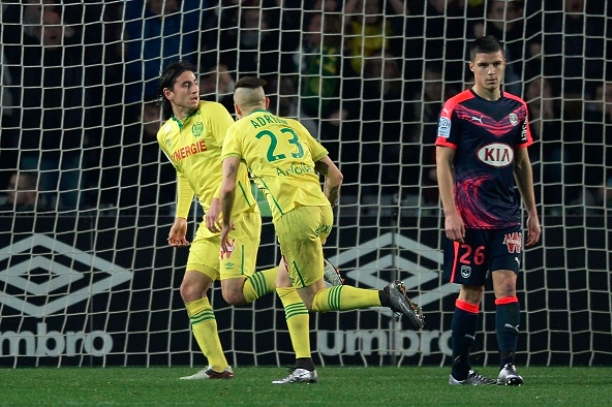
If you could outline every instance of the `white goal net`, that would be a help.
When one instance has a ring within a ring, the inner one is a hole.
[[[175,211],[175,173],[158,148],[155,136],[161,123],[156,91],[159,74],[169,63],[182,59],[198,65],[202,99],[221,101],[233,114],[232,91],[237,78],[252,74],[266,78],[272,113],[299,119],[329,150],[345,176],[335,229],[325,248],[327,258],[338,265],[349,284],[375,289],[398,277],[408,285],[410,298],[424,307],[428,325],[420,332],[383,309],[311,315],[313,354],[318,365],[450,365],[450,321],[458,288],[442,281],[443,218],[439,208],[433,158],[438,113],[445,99],[471,85],[466,66],[468,40],[484,34],[494,34],[504,43],[508,64],[503,87],[527,100],[535,143],[530,149],[543,232],[541,244],[527,251],[519,286],[522,316],[517,364],[595,365],[612,363],[612,281],[612,216],[612,7],[608,1],[366,0],[244,0],[50,1],[2,1],[0,86],[0,288],[0,366],[203,365],[178,289],[186,264],[187,249],[172,249],[165,242]],[[244,307],[228,307],[217,287],[210,293],[224,349],[232,365],[291,365],[293,358],[282,307],[273,294]],[[488,293],[473,355],[474,363],[497,364],[493,301]],[[262,202],[265,226],[258,266],[264,269],[277,263],[279,256],[270,219]],[[191,234],[203,215],[194,201],[189,225]]]

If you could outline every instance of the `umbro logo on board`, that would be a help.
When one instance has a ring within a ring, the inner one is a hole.
[[[6,285],[4,292],[0,299],[0,304],[10,307],[22,313],[35,317],[42,317],[50,315],[85,300],[97,294],[108,291],[113,287],[132,279],[132,272],[112,263],[42,234],[36,234],[0,249],[0,281]]]

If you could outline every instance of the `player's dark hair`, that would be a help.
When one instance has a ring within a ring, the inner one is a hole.
[[[267,83],[265,80],[260,78],[251,76],[247,76],[247,77],[240,78],[236,83],[235,85],[235,89],[241,88],[256,89],[260,87],[264,87]]]
[[[162,117],[165,119],[171,117],[172,113],[172,108],[170,103],[165,96],[163,91],[165,88],[172,89],[178,77],[188,70],[196,74],[196,66],[187,61],[180,60],[170,64],[162,73],[159,79],[159,83],[157,91],[158,97],[157,101],[162,109]]]
[[[496,53],[499,51],[503,51],[503,46],[497,38],[492,35],[488,35],[481,37],[474,40],[470,48],[470,60],[474,61],[476,54],[482,53],[487,54]]]

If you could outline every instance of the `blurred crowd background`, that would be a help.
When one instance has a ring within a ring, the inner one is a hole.
[[[537,198],[543,214],[603,214],[612,202],[612,6],[606,1],[560,0],[527,1],[497,0],[195,0],[68,1],[30,0],[2,1],[0,177],[2,210],[10,213],[38,211],[67,212],[112,210],[133,214],[172,215],[174,200],[174,169],[159,150],[155,137],[163,118],[156,102],[158,78],[165,65],[182,58],[198,65],[202,99],[222,102],[233,114],[232,94],[234,82],[241,76],[256,75],[267,79],[272,113],[299,119],[329,150],[345,175],[342,202],[353,202],[365,211],[385,204],[437,209],[438,201],[434,165],[434,146],[439,111],[445,99],[471,85],[467,65],[469,40],[491,33],[504,43],[508,63],[503,89],[527,100],[535,145],[529,149],[535,170]]]

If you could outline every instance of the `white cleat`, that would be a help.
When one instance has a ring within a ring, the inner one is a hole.
[[[452,374],[449,377],[449,385],[464,385],[473,386],[490,385],[494,385],[496,382],[496,380],[487,378],[483,376],[472,370],[470,370],[466,379],[462,380],[458,380],[454,378]]]
[[[186,376],[179,378],[182,380],[195,380],[218,379],[234,379],[234,374],[232,368],[228,365],[222,372],[218,372],[214,370],[209,366],[190,376]]]
[[[523,378],[517,373],[516,368],[513,363],[507,363],[500,371],[497,380],[497,384],[500,385],[521,386],[524,382]]]
[[[271,383],[276,384],[281,384],[304,383],[308,383],[306,384],[315,383],[318,381],[318,376],[316,370],[310,371],[300,368],[294,368],[296,369],[291,369],[290,374],[286,377],[282,379],[275,380]]]

